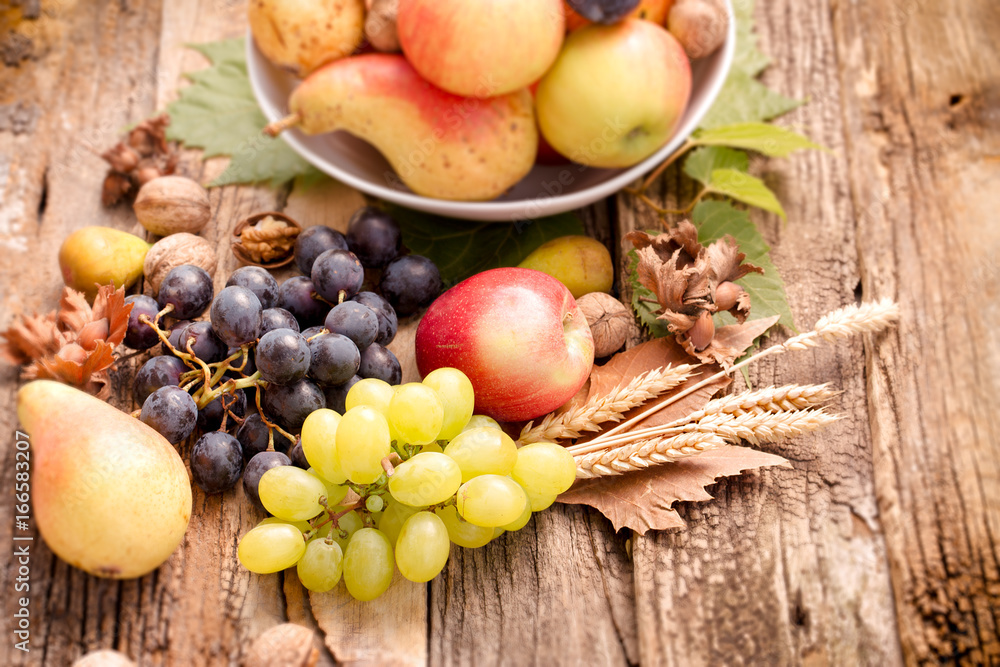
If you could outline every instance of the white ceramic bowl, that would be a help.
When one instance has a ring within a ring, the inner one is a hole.
[[[306,160],[332,177],[365,193],[403,206],[449,217],[491,221],[517,221],[552,215],[589,205],[618,191],[655,167],[676,150],[695,129],[716,98],[731,66],[735,47],[735,26],[730,8],[729,32],[723,46],[709,57],[692,62],[693,89],[691,99],[677,131],[666,145],[641,163],[626,169],[585,168],[579,165],[536,165],[528,175],[501,197],[487,202],[469,202],[442,200],[418,195],[403,186],[393,187],[382,175],[391,168],[383,156],[369,144],[344,132],[310,136],[294,129],[281,134],[285,141]],[[287,99],[299,80],[271,63],[257,49],[248,31],[247,40],[247,62],[250,80],[258,103],[269,121],[276,121],[287,114]]]

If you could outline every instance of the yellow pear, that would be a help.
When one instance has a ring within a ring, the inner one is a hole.
[[[614,281],[614,268],[611,256],[607,248],[598,240],[584,236],[564,236],[546,242],[533,251],[518,265],[522,268],[535,269],[552,276],[564,284],[576,299],[590,292],[610,292]]]
[[[18,419],[29,436],[32,470],[31,494],[34,518],[47,546],[64,561],[94,575],[113,578],[140,577],[160,566],[181,543],[193,508],[191,489],[185,466],[175,449],[157,432],[131,416],[90,395],[52,380],[35,380],[20,389],[17,396]]]
[[[59,250],[59,262],[65,285],[84,293],[91,302],[96,295],[99,285],[114,283],[115,287],[130,287],[142,276],[144,259],[151,245],[135,235],[112,228],[97,226],[88,226],[75,231],[64,240]]]
[[[384,174],[388,182],[398,177],[417,194],[448,200],[490,200],[500,195],[526,175],[533,166],[538,144],[532,97],[527,89],[488,99],[464,98],[446,92],[425,81],[402,56],[393,54],[366,54],[336,61],[314,72],[292,93],[289,104],[292,116],[269,127],[271,134],[295,125],[308,135],[344,130],[371,143],[384,155],[395,171]]]
[[[256,44],[263,54],[274,63],[302,78],[323,64],[351,54],[360,44],[364,35],[365,9],[364,0],[250,0],[248,8],[248,20]]]

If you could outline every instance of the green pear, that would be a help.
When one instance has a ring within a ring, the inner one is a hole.
[[[131,287],[143,273],[143,262],[151,244],[132,234],[108,227],[90,226],[75,231],[64,240],[59,252],[59,262],[65,284],[85,294],[89,301],[93,301],[99,286],[114,283],[115,287]]]
[[[45,542],[57,556],[72,565],[97,576],[123,579],[142,576],[159,567],[183,540],[192,509],[191,487],[184,463],[170,443],[150,427],[93,396],[63,384],[47,380],[35,380],[20,388],[17,398],[18,419],[30,437],[32,472],[31,494],[35,520]]]

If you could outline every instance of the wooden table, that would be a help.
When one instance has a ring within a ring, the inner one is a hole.
[[[786,206],[788,223],[754,212],[786,283],[795,317],[806,328],[825,312],[856,300],[891,296],[903,306],[902,325],[884,336],[767,360],[751,371],[754,384],[831,381],[843,391],[835,406],[846,418],[817,435],[772,447],[794,466],[745,475],[712,486],[715,502],[681,506],[688,530],[633,536],[589,509],[556,505],[522,530],[476,551],[455,550],[444,574],[427,586],[400,585],[379,605],[348,604],[331,596],[307,597],[293,576],[253,576],[235,561],[236,540],[261,517],[236,491],[209,498],[197,491],[187,539],[165,566],[141,580],[97,580],[63,564],[36,541],[31,561],[31,653],[12,649],[16,564],[5,547],[0,570],[0,665],[66,665],[87,650],[113,646],[144,664],[237,665],[253,637],[285,619],[320,629],[338,659],[413,664],[891,664],[1000,662],[1000,252],[1000,57],[1000,6],[992,0],[846,2],[842,0],[759,0],[756,15],[763,48],[775,61],[764,77],[770,86],[811,102],[782,120],[830,148],[756,166]],[[245,24],[240,0],[46,0],[20,3],[40,16],[12,38],[0,14],[0,242],[3,327],[17,310],[52,309],[61,288],[55,253],[67,232],[94,223],[140,232],[127,205],[105,210],[98,199],[104,164],[94,153],[114,144],[121,129],[161,108],[174,96],[182,72],[205,64],[182,44],[240,35]],[[240,186],[212,191],[214,221],[206,233],[234,269],[226,248],[229,229],[246,214],[275,207],[301,219],[341,226],[363,198],[341,185],[299,193]],[[16,370],[4,365],[0,368],[1,542],[12,544]],[[622,231],[656,224],[655,217],[623,195],[584,212],[590,231],[616,249]],[[181,170],[206,181],[225,165],[186,153]],[[677,171],[669,171],[655,186],[669,202],[688,197]],[[129,409],[130,367],[116,374],[115,405]]]

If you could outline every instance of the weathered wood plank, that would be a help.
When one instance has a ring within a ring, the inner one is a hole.
[[[794,470],[767,470],[714,485],[715,502],[683,507],[681,513],[689,525],[686,530],[637,537],[633,546],[641,658],[644,664],[891,664],[900,662],[884,548],[875,502],[866,416],[862,341],[850,345],[768,360],[749,373],[754,386],[832,380],[845,391],[835,407],[847,417],[821,434],[768,448],[792,460]],[[776,60],[766,81],[787,94],[812,98],[811,104],[784,120],[832,149],[832,154],[809,153],[755,167],[778,193],[789,215],[787,224],[755,213],[753,217],[774,249],[773,256],[786,282],[798,325],[807,327],[824,312],[854,300],[858,279],[852,211],[844,199],[848,188],[832,32],[827,13],[801,3],[774,1],[757,4],[762,48]],[[655,226],[656,218],[622,197],[620,231]],[[678,184],[678,169],[672,168],[657,187],[676,205],[686,203],[692,194]]]
[[[868,345],[868,386],[878,499],[889,552],[901,640],[907,663],[995,664],[1000,658],[1000,429],[997,418],[1000,360],[997,278],[1000,273],[1000,227],[995,220],[1000,201],[1000,118],[999,61],[994,57],[996,36],[1000,33],[1000,6],[986,0],[964,0],[954,3],[836,4],[834,14],[853,205],[857,222],[864,294],[897,298],[905,315],[898,333]]]

